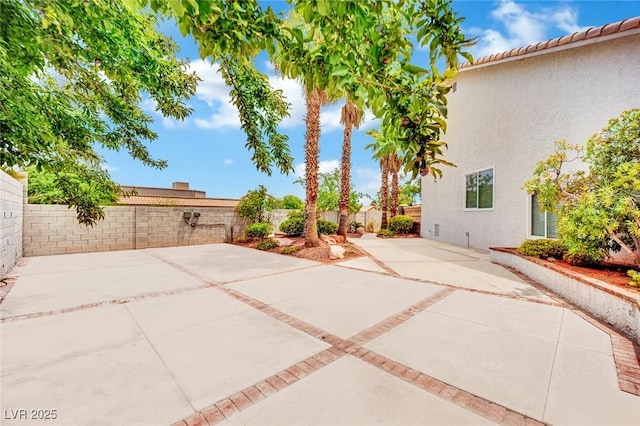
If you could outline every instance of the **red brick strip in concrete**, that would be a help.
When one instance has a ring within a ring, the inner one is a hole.
[[[448,287],[429,297],[420,301],[399,313],[392,316],[357,334],[348,339],[348,342],[362,345],[378,337],[405,322],[409,319],[423,311],[434,304],[455,292],[458,289]],[[342,347],[339,345],[337,346],[342,349],[354,349],[347,346]]]
[[[485,294],[503,298],[566,308],[570,310],[610,336],[612,341],[612,348],[620,390],[640,396],[640,345],[630,336],[626,336],[618,330],[603,322],[592,317],[567,299],[550,291],[550,290],[514,268],[504,265],[500,265],[527,283],[552,299],[553,301],[524,298],[514,295],[496,293],[482,290],[459,287],[437,282],[415,278],[402,277],[403,279],[430,284],[434,284],[463,291]],[[366,330],[361,337],[351,339],[360,343],[364,343],[366,336]],[[377,263],[381,262],[370,254],[369,257]],[[386,273],[371,271],[383,275],[391,275]]]
[[[585,312],[579,307],[564,297],[551,292],[551,291],[532,279],[511,267],[502,265],[506,269],[518,276],[529,284],[553,298],[563,307],[573,312],[594,326],[610,336],[612,344],[612,350],[618,378],[619,389],[625,392],[640,396],[640,345],[634,340],[632,336],[627,336],[617,329]]]
[[[610,325],[590,316],[578,308],[572,306],[568,309],[609,335],[612,343],[612,350],[618,378],[619,390],[640,396],[640,345]]]
[[[17,261],[17,262],[7,275],[0,281],[0,304],[11,290],[24,269],[28,263],[28,258],[23,257]]]
[[[215,425],[238,413],[247,409],[262,400],[269,397],[295,383],[304,377],[313,373],[330,364],[345,355],[343,351],[339,356],[335,351],[325,350],[308,358],[297,364],[279,372],[272,376],[209,406],[174,424],[182,426],[201,425]]]
[[[350,354],[396,377],[476,414],[503,425],[516,425],[521,420],[523,425],[543,425],[543,423],[480,397],[448,384],[372,351],[365,349],[355,351]]]
[[[56,310],[39,312],[8,317],[0,319],[0,323],[3,323],[49,316],[67,313],[111,305],[124,304],[132,302],[179,294],[186,293],[206,288],[211,288],[211,285],[202,285],[202,286],[150,293],[129,297],[94,303],[75,306]]]

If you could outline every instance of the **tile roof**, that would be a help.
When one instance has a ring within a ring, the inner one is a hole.
[[[238,204],[239,200],[233,199],[195,198],[166,197],[150,196],[131,196],[129,197],[120,197],[116,203],[120,205],[168,206],[183,207],[234,207]]]
[[[608,24],[598,27],[593,27],[586,30],[535,44],[488,56],[477,59],[472,63],[466,62],[459,65],[460,70],[471,67],[529,54],[582,41],[588,40],[620,33],[635,29],[640,29],[640,16],[613,23]]]

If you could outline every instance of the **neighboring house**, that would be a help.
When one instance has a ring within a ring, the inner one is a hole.
[[[610,118],[618,117],[622,111],[640,106],[640,16],[627,20],[476,60],[473,64],[462,64],[452,90],[448,96],[449,115],[446,134],[442,139],[448,143],[445,158],[456,164],[457,168],[444,168],[444,178],[437,181],[427,175],[422,182],[422,237],[482,249],[494,246],[517,246],[527,238],[555,237],[555,217],[539,211],[535,197],[527,194],[522,185],[531,178],[536,164],[554,151],[554,142],[563,139],[575,144],[584,144],[590,136],[604,128]]]
[[[239,203],[240,199],[206,198],[206,192],[202,191],[189,189],[189,183],[185,182],[173,182],[172,188],[156,188],[148,187],[120,186],[123,191],[128,192],[135,190],[138,194],[127,197],[120,197],[116,204],[121,205],[148,206],[198,207],[234,207]]]

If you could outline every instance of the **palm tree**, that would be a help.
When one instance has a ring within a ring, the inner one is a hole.
[[[344,125],[344,132],[341,169],[341,190],[339,212],[339,225],[337,234],[346,237],[348,225],[349,205],[350,194],[351,190],[350,185],[350,166],[351,144],[352,128],[359,128],[362,118],[361,112],[357,105],[350,101],[348,95],[346,102],[341,111],[341,118],[340,122]]]
[[[402,163],[395,150],[388,155],[388,170],[392,177],[391,195],[390,212],[390,217],[394,217],[397,213],[397,210],[399,198],[399,172],[402,166]]]
[[[319,148],[320,126],[320,109],[327,101],[327,94],[322,90],[315,88],[306,92],[306,102],[307,114],[305,120],[306,125],[305,142],[305,160],[306,168],[305,172],[306,184],[305,188],[306,192],[306,212],[305,217],[306,221],[304,234],[305,238],[305,245],[309,247],[319,246],[319,241],[317,227],[317,207],[318,185],[318,168]]]
[[[374,137],[374,142],[364,147],[373,151],[372,159],[373,158],[379,161],[381,172],[381,198],[380,202],[381,206],[382,214],[381,228],[386,229],[388,225],[387,217],[389,209],[388,184],[388,177],[391,172],[395,179],[395,206],[397,206],[398,194],[398,173],[402,164],[397,154],[398,152],[397,145],[395,139],[389,137],[383,133],[376,130],[372,130],[366,133]],[[392,196],[393,194],[393,181],[392,183]],[[393,213],[395,216],[395,207]],[[392,208],[394,203],[392,202]]]

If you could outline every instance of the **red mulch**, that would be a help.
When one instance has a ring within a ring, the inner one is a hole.
[[[594,267],[583,267],[571,265],[561,260],[549,259],[548,262],[553,264],[557,268],[565,270],[569,274],[574,273],[581,274],[588,277],[593,278],[624,289],[640,293],[640,288],[637,288],[629,286],[630,277],[627,275],[627,271],[634,268],[627,264],[618,263],[614,261],[605,261],[602,265]],[[516,249],[506,249],[515,254],[518,253]]]
[[[623,265],[611,264],[604,264],[599,267],[593,268],[582,267],[571,265],[563,261],[553,261],[554,265],[570,272],[574,272],[620,287],[630,290],[640,291],[637,289],[628,285],[630,278],[627,274],[627,271],[632,268]]]

